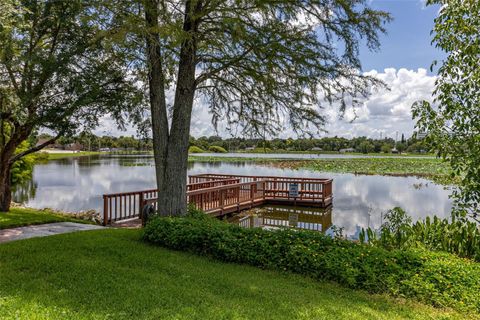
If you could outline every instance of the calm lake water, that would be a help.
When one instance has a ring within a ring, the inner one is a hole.
[[[434,214],[441,217],[449,216],[451,205],[449,198],[450,190],[425,179],[413,177],[367,176],[361,175],[315,172],[307,170],[294,170],[269,167],[245,161],[246,162],[197,162],[189,164],[189,174],[210,173],[217,173],[251,175],[271,175],[301,177],[334,178],[333,189],[334,200],[332,208],[323,217],[311,222],[323,225],[321,230],[325,231],[330,224],[345,228],[345,233],[352,236],[356,234],[361,227],[377,227],[381,224],[383,213],[396,206],[402,207],[416,220]],[[53,161],[35,165],[32,182],[23,186],[18,186],[14,194],[15,201],[22,202],[31,207],[40,208],[51,208],[68,211],[76,211],[92,209],[100,211],[102,207],[102,194],[150,189],[155,187],[155,177],[152,156],[112,156],[72,158]],[[276,210],[278,214],[284,214],[277,219],[290,221],[290,225],[307,222],[295,216],[298,212],[290,214]],[[306,225],[304,228],[314,229],[319,227]]]

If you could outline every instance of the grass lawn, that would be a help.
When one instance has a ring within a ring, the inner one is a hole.
[[[72,153],[47,153],[47,156],[48,154],[47,160],[55,160],[67,158],[78,157],[86,156],[99,155],[105,152],[100,152],[90,151],[92,152],[86,151],[80,151],[82,152]]]
[[[315,281],[301,276],[262,270],[248,266],[222,263],[185,253],[172,251],[143,243],[139,240],[140,230],[111,229],[91,231],[18,241],[0,245],[0,307],[2,319],[363,319],[464,319],[476,316],[441,310],[407,301],[345,289],[333,284]]]
[[[80,220],[46,210],[42,210],[21,208],[11,208],[10,212],[6,213],[0,211],[0,229],[12,228],[17,227],[29,225],[50,223],[57,222],[62,222],[67,221],[89,223],[84,220]]]

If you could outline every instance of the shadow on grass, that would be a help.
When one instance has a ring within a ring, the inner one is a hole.
[[[428,319],[441,317],[463,318],[459,315],[411,303],[342,288],[329,283],[321,283],[300,276],[256,269],[252,267],[215,262],[208,259],[144,244],[139,240],[139,230],[103,230],[76,233],[14,242],[0,245],[0,308],[3,318],[78,319],[272,319]]]

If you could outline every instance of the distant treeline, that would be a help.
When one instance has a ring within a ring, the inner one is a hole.
[[[96,151],[103,150],[107,151],[119,149],[122,150],[152,150],[153,143],[151,139],[147,138],[137,138],[133,136],[122,136],[118,137],[110,136],[98,136],[91,134],[81,134],[74,137],[61,137],[53,144],[48,147],[50,148],[89,151]],[[48,134],[41,134],[34,139],[36,144],[51,138]]]
[[[332,137],[301,139],[300,138],[274,139],[269,140],[240,138],[224,138],[217,136],[190,137],[190,151],[195,152],[314,152],[335,152],[386,153],[395,152],[424,153],[429,151],[429,147],[425,140],[413,138],[406,139],[402,136],[396,143],[393,138],[375,139],[360,137],[349,139],[341,137]],[[148,138],[136,138],[132,136],[122,136],[118,137],[108,136],[99,136],[88,134],[83,134],[72,138],[60,138],[52,147],[64,149],[72,149],[97,151],[101,150],[152,150],[152,140]],[[43,134],[37,137],[37,141],[48,139],[48,135]]]
[[[274,139],[268,140],[258,139],[230,138],[224,139],[217,136],[194,138],[190,137],[190,145],[205,151],[209,151],[214,147],[220,147],[231,152],[237,151],[258,152],[276,152],[280,151],[291,152],[303,152],[307,151],[312,152],[351,152],[370,153],[374,152],[378,153],[382,152],[386,153],[395,152],[424,153],[429,151],[429,147],[425,140],[413,138],[405,139],[402,134],[402,138],[397,142],[393,139],[389,138],[381,139],[372,139],[365,137],[360,137],[349,139],[341,137],[331,137],[304,139]]]

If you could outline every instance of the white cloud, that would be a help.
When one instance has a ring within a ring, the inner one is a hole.
[[[411,135],[414,125],[411,115],[411,105],[418,100],[431,100],[431,96],[434,86],[435,76],[429,75],[425,69],[412,70],[389,68],[381,72],[374,70],[365,73],[374,76],[385,82],[390,90],[383,89],[373,93],[365,103],[354,111],[349,109],[341,120],[337,107],[326,107],[324,114],[328,120],[326,127],[328,137],[336,135],[346,137],[365,136],[377,138],[382,134],[382,136],[395,137],[396,130],[400,134],[404,133],[407,137]],[[215,131],[211,123],[211,116],[208,111],[208,106],[197,100],[194,106],[191,123],[191,134],[197,137],[205,135],[214,135]],[[98,134],[128,135],[135,134],[135,130],[130,127],[124,132],[118,130],[113,120],[106,118],[101,120],[101,126],[94,132]],[[278,136],[283,137],[295,136],[292,130],[287,128]],[[219,133],[223,136],[231,136],[224,128],[225,124],[220,123]]]

